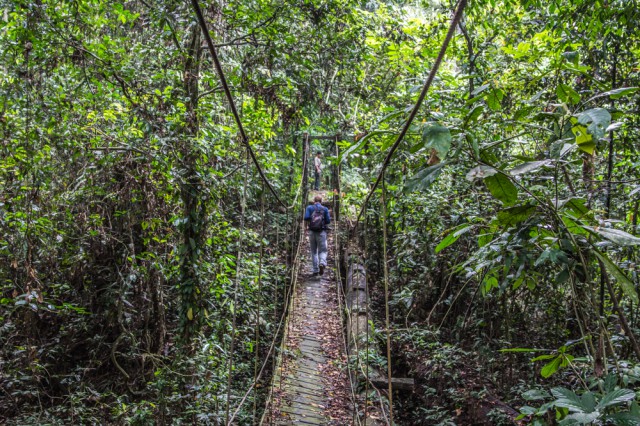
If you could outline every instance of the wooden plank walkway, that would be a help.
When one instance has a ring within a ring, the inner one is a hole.
[[[308,241],[306,237],[302,255],[299,259],[301,264],[297,291],[293,300],[283,350],[274,375],[272,394],[262,425],[344,425],[352,423],[352,414],[346,373],[344,371],[346,359],[343,348],[342,321],[338,312],[336,293],[336,280],[333,265],[332,241],[333,237],[329,231],[328,240],[329,253],[328,265],[323,276],[312,277]]]

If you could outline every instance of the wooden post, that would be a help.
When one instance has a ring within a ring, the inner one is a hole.
[[[367,345],[369,337],[368,329],[371,319],[369,312],[370,301],[368,291],[366,269],[361,263],[349,261],[345,292],[347,315],[347,334],[349,355],[358,355],[358,351],[371,346],[371,342]],[[383,389],[389,385],[386,375],[375,369],[369,368],[369,379],[372,384]],[[391,382],[396,390],[413,391],[415,385],[413,378],[392,378]],[[383,425],[382,420],[374,417],[367,409],[366,424],[372,426]],[[349,256],[348,251],[345,256]]]
[[[340,217],[339,213],[340,209],[341,192],[340,173],[341,169],[340,162],[333,165],[333,170],[334,174],[333,179],[334,198],[336,198],[334,215],[336,222]],[[334,154],[337,160],[339,157],[339,151],[338,142],[340,139],[340,135],[337,135],[334,141]]]
[[[309,136],[306,132],[303,134],[302,149],[302,162],[303,166],[302,189],[302,200],[301,204],[302,208],[302,215],[308,204],[309,181],[309,163],[311,159],[309,151],[310,144],[309,143]]]

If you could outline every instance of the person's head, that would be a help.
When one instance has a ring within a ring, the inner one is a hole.
[[[323,154],[319,151],[316,153],[317,157],[319,157]]]
[[[314,198],[314,202],[317,203],[321,203],[322,201],[322,197],[318,195],[317,194]]]

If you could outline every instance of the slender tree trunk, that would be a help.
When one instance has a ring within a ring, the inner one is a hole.
[[[206,204],[203,200],[202,183],[198,173],[198,155],[192,140],[197,136],[199,129],[197,110],[198,94],[198,80],[201,51],[200,47],[201,31],[198,26],[193,26],[189,47],[186,52],[184,71],[184,90],[189,100],[187,104],[187,116],[184,131],[184,139],[180,145],[180,152],[182,159],[183,173],[180,193],[183,204],[182,235],[182,246],[180,250],[180,281],[181,307],[180,314],[183,338],[188,341],[201,327],[204,314],[204,304],[200,294],[204,294],[197,270],[200,259],[200,250],[205,228]]]

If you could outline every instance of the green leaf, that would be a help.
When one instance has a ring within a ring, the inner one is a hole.
[[[603,395],[605,396],[601,399],[596,408],[600,410],[601,409],[628,401],[634,400],[636,395],[635,392],[629,389],[618,389]]]
[[[489,84],[485,84],[481,86],[476,88],[475,89],[471,94],[471,96],[475,96],[481,93],[491,86]]]
[[[558,356],[550,362],[548,363],[542,368],[540,373],[543,378],[547,378],[554,374],[559,368],[562,362],[562,356]]]
[[[550,160],[544,160],[540,161],[527,162],[517,166],[509,172],[512,175],[519,175],[531,172],[540,168],[550,163]]]
[[[583,394],[581,399],[582,403],[585,408],[585,411],[590,413],[595,411],[596,407],[595,401],[595,397],[593,393],[589,391],[588,391]]]
[[[503,349],[500,349],[499,352],[506,353],[527,353],[543,351],[544,349],[523,348],[507,348]]]
[[[563,210],[570,212],[573,216],[577,218],[581,218],[589,215],[590,211],[586,206],[586,202],[583,198],[574,197],[563,200],[557,200],[556,206],[558,209]]]
[[[518,190],[508,177],[501,173],[499,173],[492,176],[486,177],[484,181],[487,187],[493,196],[507,205],[510,205],[516,202],[518,197]]]
[[[630,94],[637,92],[640,88],[640,87],[628,87],[626,88],[620,88],[612,90],[606,93],[607,94],[613,99],[618,99]]]
[[[484,110],[484,109],[483,105],[479,104],[478,104],[469,112],[465,118],[464,123],[465,123],[464,127],[468,126],[466,125],[474,123]]]
[[[559,84],[556,89],[556,93],[559,99],[563,102],[575,104],[580,101],[580,96],[573,88],[568,85],[564,84]]]
[[[571,51],[567,52],[564,52],[562,55],[567,61],[574,64],[574,65],[578,65],[579,61],[579,52],[575,51]]]
[[[340,153],[339,157],[339,161],[341,162],[353,153],[358,151],[363,148],[367,141],[372,137],[377,135],[386,134],[391,134],[395,133],[394,131],[384,130],[377,130],[369,133],[363,137],[356,143],[355,143],[346,150]]]
[[[638,295],[635,289],[634,284],[618,266],[605,255],[601,253],[596,249],[593,249],[596,256],[602,261],[606,268],[615,278],[618,283],[622,288],[625,293],[631,298],[634,303],[638,304],[639,302]]]
[[[640,415],[628,412],[621,412],[606,416],[606,419],[616,426],[636,426],[640,425]]]
[[[593,137],[588,131],[588,127],[581,125],[576,125],[571,129],[574,134],[576,138],[576,143],[580,149],[587,153],[591,155],[593,154],[596,146],[595,141],[593,141]]]
[[[493,288],[497,288],[498,286],[498,281],[496,277],[492,275],[487,275],[483,281],[482,292],[483,295],[485,295]]]
[[[627,246],[640,245],[640,238],[634,236],[626,232],[617,229],[611,228],[594,227],[584,226],[584,228],[591,232],[600,236],[621,246]]]
[[[452,137],[449,129],[438,124],[430,124],[425,126],[423,130],[422,137],[425,147],[435,149],[438,155],[441,159],[445,157],[451,146]]]
[[[417,172],[414,176],[407,181],[405,185],[405,189],[409,191],[413,191],[425,189],[429,187],[437,178],[441,173],[443,168],[446,163],[442,162],[435,165],[426,167]]]
[[[488,105],[490,109],[494,111],[498,111],[501,107],[501,102],[504,96],[504,92],[500,89],[495,88],[487,94],[486,99]]]
[[[531,359],[531,362],[535,362],[543,360],[555,359],[558,356],[555,354],[544,354]]]
[[[598,98],[608,96],[612,99],[619,99],[623,97],[634,93],[640,90],[640,87],[627,87],[625,88],[621,88],[615,89],[605,92],[596,95],[589,100],[597,99]]]
[[[551,389],[552,394],[556,399],[553,404],[558,407],[563,407],[568,409],[573,412],[586,412],[585,408],[582,401],[579,396],[569,389],[559,387]]]
[[[582,412],[574,413],[569,415],[558,424],[562,426],[569,425],[591,425],[595,421],[599,419],[602,413],[596,412],[587,412],[589,413]]]
[[[497,218],[499,222],[503,225],[507,226],[511,226],[524,221],[528,219],[536,210],[536,206],[531,204],[526,204],[505,209],[497,213]]]
[[[472,225],[468,224],[463,224],[456,228],[450,233],[437,245],[435,249],[435,253],[438,253],[447,247],[455,243],[460,236],[472,229]]]
[[[581,113],[578,117],[578,124],[587,125],[588,132],[596,138],[599,139],[603,137],[606,129],[611,122],[611,114],[606,109],[600,108],[592,108],[594,109],[587,110]]]

